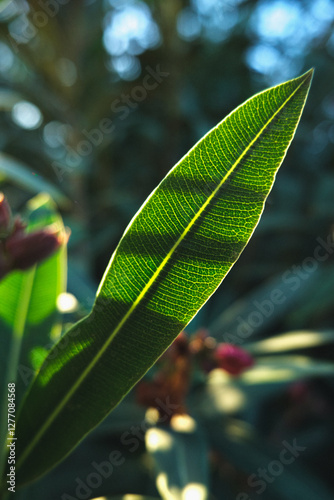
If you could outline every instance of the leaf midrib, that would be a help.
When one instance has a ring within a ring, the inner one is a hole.
[[[61,401],[56,409],[51,414],[39,431],[31,441],[17,462],[17,469],[26,459],[26,458],[35,447],[39,440],[51,425],[61,411],[92,370],[109,346],[113,339],[132,315],[171,258],[178,247],[184,239],[187,234],[228,179],[238,166],[244,157],[261,136],[270,124],[304,84],[305,78],[288,97],[284,102],[272,115],[254,138],[240,155],[232,166],[212,193],[206,200],[201,208],[189,223],[181,235],[161,263],[121,321],[120,321],[101,348],[83,372],[76,382]],[[115,251],[102,280],[103,281],[109,270],[115,257],[117,251]],[[286,148],[285,153],[293,138],[293,134]],[[293,129],[296,130],[299,119]],[[255,229],[254,228],[248,239],[249,240]],[[230,113],[234,114],[238,108],[237,108]],[[227,115],[224,121],[230,116],[231,115]],[[206,138],[204,136],[200,142]],[[215,128],[219,128],[220,124]]]

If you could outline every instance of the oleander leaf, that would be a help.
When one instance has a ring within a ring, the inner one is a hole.
[[[35,365],[39,359],[32,360],[32,354],[38,350],[41,365],[43,360],[42,355],[52,343],[49,335],[52,329],[55,334],[56,323],[59,315],[56,306],[57,296],[66,290],[66,250],[64,245],[49,258],[25,271],[15,271],[8,274],[0,283],[0,325],[1,339],[0,362],[0,399],[1,403],[0,428],[0,470],[2,470],[3,460],[8,449],[3,449],[2,445],[6,440],[8,427],[7,422],[7,405],[8,383],[16,383],[15,398],[17,406],[35,373]],[[64,231],[62,219],[49,195],[42,193],[31,199],[27,204],[25,216],[28,222],[28,231],[38,230],[50,225],[57,226],[60,231]]]
[[[313,73],[312,69],[300,77],[257,94],[235,110],[193,147],[169,173],[149,197],[128,226],[104,274],[92,312],[71,328],[50,353],[29,391],[17,422],[17,484],[23,484],[40,476],[65,457],[77,443],[115,407],[171,343],[213,293],[239,256],[250,238],[258,222],[278,169],[294,134],[304,106]]]

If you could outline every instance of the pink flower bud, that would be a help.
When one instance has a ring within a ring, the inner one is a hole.
[[[239,375],[254,364],[254,361],[252,357],[248,352],[241,348],[231,344],[224,344],[220,344],[219,343],[215,352],[215,358],[217,362],[219,368],[223,369],[232,375]]]
[[[22,230],[18,230],[6,240],[5,247],[12,264],[11,269],[25,270],[52,255],[60,246],[64,242],[64,237],[56,230],[50,226],[50,227],[32,233],[24,234]]]
[[[3,193],[0,192],[0,237],[8,236],[7,235],[10,230],[11,226],[11,211],[8,203]]]

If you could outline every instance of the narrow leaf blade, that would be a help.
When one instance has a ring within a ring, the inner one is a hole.
[[[258,94],[239,107],[201,140],[170,172],[148,199],[128,227],[111,259],[98,291],[96,302],[90,315],[72,327],[51,352],[30,390],[18,420],[17,469],[18,484],[23,484],[43,474],[60,460],[95,426],[114,408],[170,344],[212,294],[235,262],[251,236],[258,222],[276,173],[292,139],[303,109],[312,77],[312,70],[300,77]]]
[[[2,469],[4,458],[8,448],[2,448],[3,444],[7,444],[6,439],[8,427],[7,423],[8,383],[15,383],[15,401],[17,406],[26,388],[31,381],[35,371],[32,362],[31,355],[34,349],[44,347],[51,344],[49,334],[54,327],[58,317],[56,306],[57,296],[66,289],[66,251],[63,245],[51,257],[26,271],[17,271],[9,273],[0,283],[0,327],[2,348],[0,352],[0,394],[1,398],[0,439],[0,460]],[[64,231],[63,223],[54,203],[48,195],[42,193],[30,200],[27,205],[26,215],[29,231],[41,229],[52,224],[58,227],[60,232]]]

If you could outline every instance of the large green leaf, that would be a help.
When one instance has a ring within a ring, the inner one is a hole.
[[[266,198],[298,124],[312,78],[312,70],[300,77],[258,94],[239,107],[201,140],[170,172],[144,204],[127,229],[111,259],[99,288],[96,302],[90,315],[72,327],[51,352],[42,367],[29,392],[17,423],[17,484],[24,484],[43,474],[60,460],[95,426],[114,408],[170,344],[212,294],[235,262],[251,236],[260,218]]]
[[[0,282],[0,339],[1,343],[0,358],[0,390],[2,414],[0,420],[0,463],[4,457],[2,445],[6,436],[7,426],[7,383],[16,382],[16,405],[34,376],[36,364],[51,343],[49,334],[57,318],[56,300],[59,294],[65,290],[66,284],[66,252],[64,247],[53,254],[50,258],[26,271],[19,271],[13,272]],[[28,230],[40,229],[50,224],[56,224],[60,230],[64,230],[61,218],[55,209],[55,205],[47,194],[41,194],[29,201],[27,207]],[[35,349],[35,359],[32,358]],[[35,348],[39,348],[38,354]]]

